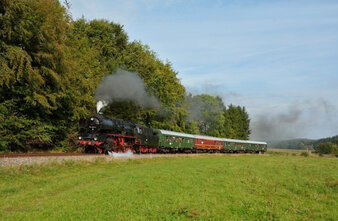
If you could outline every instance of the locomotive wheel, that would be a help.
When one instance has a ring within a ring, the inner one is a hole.
[[[140,152],[139,147],[136,145],[134,145],[133,148],[135,152],[135,153],[139,154]]]
[[[103,152],[106,154],[108,154],[108,151],[111,152],[115,149],[113,149],[114,145],[114,140],[110,138],[107,138],[104,143],[103,146]]]
[[[84,153],[88,153],[87,146],[85,146],[82,151]]]
[[[94,149],[94,150],[87,145],[86,145],[84,149],[84,153],[96,153],[96,149]]]
[[[98,147],[96,148],[95,149],[95,153],[99,154],[103,154],[104,152],[102,148]]]

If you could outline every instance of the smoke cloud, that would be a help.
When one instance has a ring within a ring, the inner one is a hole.
[[[219,99],[219,103],[208,102],[208,101],[196,99],[196,97],[194,98],[191,94],[187,96],[186,97],[186,101],[189,105],[188,112],[189,114],[187,118],[188,121],[195,121],[206,120],[206,116],[205,116],[204,112],[208,112],[214,114],[219,114],[223,111],[224,107],[224,105],[221,98],[217,96],[215,98]]]
[[[314,128],[326,128],[327,132],[338,133],[338,125],[333,121],[337,121],[337,108],[322,98],[321,100],[309,102],[309,101],[299,103],[295,105],[291,105],[286,111],[272,112],[267,114],[256,116],[251,125],[251,132],[252,130],[251,139],[268,140],[266,141],[289,139],[309,137],[318,137],[312,131],[318,131]]]
[[[202,106],[204,105],[200,102],[195,102],[193,103],[189,106],[188,111],[189,114],[187,120],[190,121],[195,120],[195,121],[203,119],[202,110]]]
[[[286,113],[282,113],[266,115],[260,115],[252,124],[252,133],[251,137],[255,139],[271,140],[282,139],[293,138],[298,137],[299,131],[306,122],[302,122],[301,117],[302,111],[298,109],[289,109]]]
[[[222,106],[214,105],[206,105],[204,102],[195,100],[190,106],[189,105],[188,112],[189,114],[187,120],[190,121],[194,120],[192,121],[206,120],[206,115],[205,117],[204,112],[207,112],[215,114],[219,114],[221,113],[223,109]]]
[[[148,108],[159,108],[160,104],[159,100],[155,96],[147,94],[146,88],[143,81],[136,72],[130,72],[118,69],[115,74],[105,76],[97,88],[95,92],[94,98],[98,103],[98,110],[107,105],[114,102],[130,101]]]

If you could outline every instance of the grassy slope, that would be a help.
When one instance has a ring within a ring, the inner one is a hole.
[[[303,220],[316,219],[337,220],[338,196],[337,192],[338,186],[337,158],[308,158],[296,156],[270,156],[248,155],[235,157],[227,155],[221,156],[214,156],[162,158],[89,163],[83,162],[67,162],[61,165],[53,164],[46,166],[38,166],[22,167],[18,169],[0,168],[0,218],[6,220],[36,219],[61,220],[69,219],[82,220],[122,220],[139,219],[144,220],[171,219],[198,219],[257,220],[268,219],[291,220]]]

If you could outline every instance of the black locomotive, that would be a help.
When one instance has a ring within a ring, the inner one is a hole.
[[[108,151],[123,152],[130,150],[137,153],[141,153],[156,152],[158,143],[158,139],[157,132],[150,128],[140,125],[132,123],[119,119],[104,116],[103,114],[93,114],[87,119],[80,122],[81,131],[78,143],[84,146],[84,151],[88,153],[107,153]]]

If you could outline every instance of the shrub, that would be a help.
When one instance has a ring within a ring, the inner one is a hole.
[[[330,142],[325,142],[327,143],[322,143],[317,146],[316,148],[316,152],[320,154],[336,154],[338,151],[337,145]]]

